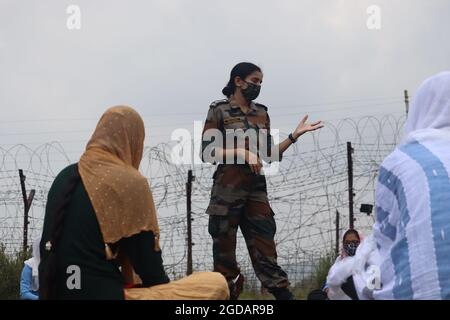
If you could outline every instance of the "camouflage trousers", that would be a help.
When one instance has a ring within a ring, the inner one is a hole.
[[[277,255],[274,237],[276,230],[276,226],[274,218],[274,213],[267,202],[263,202],[251,200],[247,200],[245,204],[238,211],[236,206],[230,215],[210,215],[208,230],[213,240],[213,249],[214,271],[222,273],[228,282],[231,289],[233,286],[233,281],[241,272],[236,260],[236,236],[239,227],[245,239],[254,270],[262,285],[271,292],[275,289],[280,288],[287,288],[289,284],[287,275],[277,263]]]

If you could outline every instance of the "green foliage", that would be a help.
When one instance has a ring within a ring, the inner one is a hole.
[[[315,265],[314,270],[310,278],[297,285],[293,287],[293,292],[296,298],[297,299],[302,300],[307,299],[308,294],[312,291],[318,289],[322,289],[325,284],[328,273],[330,269],[336,260],[336,256],[334,252],[329,252],[320,258]]]
[[[312,289],[321,289],[324,285],[326,281],[327,276],[330,269],[334,263],[336,259],[336,257],[334,253],[329,253],[324,256],[320,258],[317,264],[316,264],[314,273],[312,277],[312,285],[315,287]]]
[[[19,252],[11,255],[6,253],[5,246],[0,243],[0,300],[4,300],[19,299],[20,295],[20,278],[21,274],[24,264],[23,262],[31,256],[31,252],[22,253],[24,252]]]
[[[326,278],[331,267],[335,263],[336,256],[334,252],[330,252],[320,258],[315,265],[313,273],[309,279],[305,279],[303,282],[295,284],[291,289],[296,299],[303,300],[307,299],[308,294],[313,290],[322,288],[326,282]],[[241,300],[269,300],[273,299],[273,296],[263,290],[258,290],[247,285],[239,298]]]

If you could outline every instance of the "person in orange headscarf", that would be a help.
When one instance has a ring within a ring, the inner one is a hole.
[[[124,106],[109,108],[102,116],[79,162],[71,165],[60,172],[53,183],[48,195],[42,238],[40,245],[41,256],[40,273],[40,299],[227,299],[229,294],[225,278],[218,273],[209,272],[197,273],[182,280],[171,282],[165,272],[159,245],[159,230],[155,206],[148,181],[138,170],[142,158],[145,133],[144,121],[134,109]],[[139,288],[134,288],[136,279],[139,281]]]

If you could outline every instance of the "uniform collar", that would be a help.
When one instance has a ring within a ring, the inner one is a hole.
[[[234,99],[232,98],[228,98],[229,103],[231,108],[236,109],[240,109],[240,107],[236,104]],[[256,105],[252,100],[250,103],[250,109],[251,109],[249,113],[248,114],[252,112],[257,111],[257,107]]]

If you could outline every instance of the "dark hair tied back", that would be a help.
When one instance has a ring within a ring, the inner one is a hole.
[[[343,242],[347,236],[351,234],[354,234],[358,239],[359,240],[360,240],[360,236],[358,232],[359,231],[357,231],[354,229],[348,229],[344,234],[343,238]]]
[[[249,75],[256,71],[257,71],[261,72],[261,68],[252,63],[248,62],[242,62],[238,64],[237,64],[232,70],[230,74],[230,78],[227,84],[223,89],[222,92],[225,96],[229,97],[233,94],[234,94],[236,89],[235,82],[235,78],[239,76],[243,80]]]

